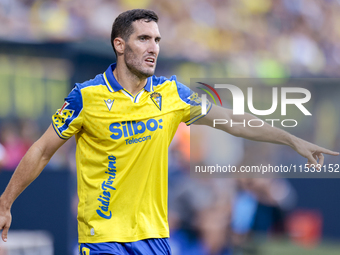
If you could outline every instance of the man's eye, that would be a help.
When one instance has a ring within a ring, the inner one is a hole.
[[[142,41],[145,41],[147,39],[144,37],[140,37],[141,42]]]

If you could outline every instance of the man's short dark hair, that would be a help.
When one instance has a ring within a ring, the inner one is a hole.
[[[117,54],[113,42],[115,38],[120,37],[124,40],[127,41],[132,33],[134,32],[133,29],[132,23],[135,21],[140,20],[144,20],[145,22],[149,22],[153,21],[157,23],[158,21],[158,17],[156,13],[154,11],[142,9],[134,9],[122,13],[116,18],[112,26],[111,37],[111,43],[114,51],[117,56]]]

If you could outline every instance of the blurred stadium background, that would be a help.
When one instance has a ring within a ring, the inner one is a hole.
[[[110,43],[110,33],[113,20],[120,12],[134,8],[148,8],[157,12],[160,18],[159,24],[162,40],[156,75],[169,76],[175,74],[182,83],[190,85],[190,78],[228,77],[251,78],[277,78],[294,77],[317,78],[338,78],[340,65],[340,0],[334,0],[160,0],[120,1],[98,0],[0,0],[0,193],[4,189],[15,167],[29,147],[49,125],[51,116],[62,105],[63,101],[75,82],[82,82],[105,70],[115,59]],[[253,179],[194,179],[189,177],[189,128],[182,125],[170,148],[169,191],[169,219],[171,231],[171,243],[174,255],[277,254],[340,254],[340,208],[338,196],[340,189],[340,179]],[[77,254],[76,209],[77,204],[74,155],[75,143],[72,138],[56,154],[38,179],[18,198],[12,209],[13,221],[8,244],[0,243],[0,254]],[[334,150],[340,151],[339,110],[325,101],[318,109],[318,124],[307,131],[298,129],[296,133],[311,141]],[[237,147],[237,152],[233,154],[235,164],[255,160],[244,156],[258,149],[255,143],[237,140],[230,152]],[[333,93],[334,86],[325,86],[320,92]],[[326,158],[327,162],[339,163],[339,158]],[[268,147],[262,154],[269,155],[272,147]],[[304,162],[295,153],[296,162]]]

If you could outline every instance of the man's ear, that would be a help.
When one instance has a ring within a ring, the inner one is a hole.
[[[116,37],[113,42],[115,49],[118,54],[123,54],[125,49],[125,41],[120,37]]]

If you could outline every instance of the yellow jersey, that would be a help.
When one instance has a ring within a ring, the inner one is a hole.
[[[202,117],[200,101],[196,94],[187,87],[177,81],[174,75],[170,79],[155,76],[149,77],[145,86],[135,97],[118,83],[113,74],[115,64],[111,64],[103,74],[99,74],[94,79],[76,85],[65,100],[64,105],[52,117],[52,124],[60,138],[67,139],[74,135],[77,143],[76,157],[78,190],[79,201],[78,208],[78,223],[79,243],[120,242],[132,242],[148,238],[162,238],[169,237],[169,230],[167,218],[168,182],[168,148],[180,122],[184,122],[188,125]],[[211,102],[207,102],[207,112],[211,107]]]

